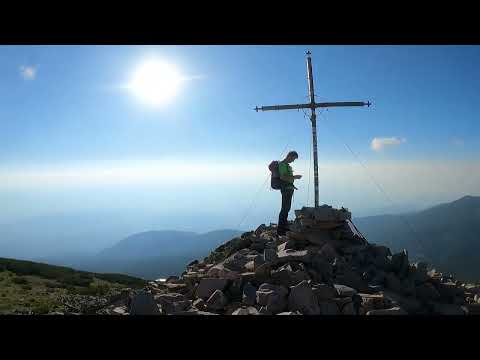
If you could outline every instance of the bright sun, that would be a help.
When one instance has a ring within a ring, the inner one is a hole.
[[[173,65],[162,61],[153,60],[144,63],[137,68],[128,86],[131,91],[141,100],[152,105],[162,105],[172,100],[178,92],[183,79],[181,75]]]

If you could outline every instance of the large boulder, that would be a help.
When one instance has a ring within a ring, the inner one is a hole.
[[[387,288],[399,294],[403,294],[404,293],[404,289],[400,280],[394,273],[390,272],[386,274],[385,279],[385,284]]]
[[[249,282],[244,285],[243,289],[242,300],[244,304],[249,305],[254,305],[256,301],[256,293],[257,289]]]
[[[305,271],[301,270],[293,271],[293,270],[290,264],[286,264],[276,270],[273,270],[271,273],[272,282],[276,284],[284,286],[288,288],[297,284],[304,280],[310,280],[309,275]]]
[[[288,291],[285,287],[277,285],[272,284],[264,283],[259,288],[256,293],[256,302],[264,308],[264,313],[269,313],[273,314],[284,311],[288,304],[287,299]]]
[[[314,294],[319,302],[326,301],[330,301],[334,298],[338,296],[337,290],[335,287],[325,284],[314,284],[316,285],[312,286],[312,290]]]
[[[206,302],[207,308],[207,309],[215,311],[219,311],[223,310],[228,303],[228,299],[227,298],[221,290],[215,290],[215,292],[210,296]]]
[[[229,281],[227,279],[217,278],[202,278],[199,284],[195,294],[197,298],[201,298],[205,300],[209,298],[217,289],[223,291],[227,286]]]
[[[427,265],[427,263],[423,262],[420,262],[413,264],[412,275],[413,280],[418,286],[418,284],[422,284],[428,281],[429,279]]]
[[[416,297],[420,300],[424,302],[433,301],[437,300],[440,296],[440,294],[436,288],[430,283],[424,283],[422,284],[417,286],[416,289]]]
[[[232,270],[226,267],[221,263],[216,265],[215,265],[210,268],[207,273],[208,277],[213,278],[220,278],[224,279],[235,280],[239,278],[241,274],[237,271]]]
[[[326,243],[320,248],[319,253],[322,256],[329,262],[331,263],[335,258],[339,257],[339,255],[338,253],[335,249],[330,243]]]
[[[340,284],[334,284],[334,287],[339,297],[351,297],[357,294],[357,290],[354,289],[350,287]]]
[[[358,291],[363,292],[365,293],[370,291],[368,287],[368,282],[363,279],[360,275],[351,270],[347,270],[342,274],[336,275],[335,280],[337,284],[345,285],[352,288],[356,289]]]
[[[312,257],[311,268],[317,272],[319,274],[322,279],[322,281],[327,282],[331,280],[333,276],[334,269],[332,264],[320,254],[317,254]]]
[[[320,309],[318,304],[318,300],[313,291],[311,287],[305,279],[296,286],[291,287],[290,294],[288,299],[289,309],[291,311],[298,311],[306,315],[316,315],[320,314]]]
[[[391,268],[393,272],[394,272],[401,278],[405,277],[407,274],[409,269],[409,265],[408,254],[406,250],[404,250],[401,252],[393,255],[391,259]]]
[[[385,290],[383,293],[386,301],[387,301],[394,307],[400,307],[410,314],[414,314],[419,312],[423,306],[421,304],[416,298],[403,296],[399,294],[389,290]]]
[[[156,295],[154,298],[156,302],[160,305],[164,314],[174,314],[174,313],[186,310],[191,306],[191,301],[185,299],[184,294],[174,293],[170,293],[168,294]]]
[[[320,302],[319,303],[320,311],[321,315],[339,315],[340,313],[340,311],[338,305],[333,301],[322,301]]]
[[[281,264],[286,263],[292,261],[296,261],[305,263],[309,263],[311,258],[311,254],[306,250],[298,250],[284,249],[286,250],[279,251],[278,254],[278,258],[277,263]]]

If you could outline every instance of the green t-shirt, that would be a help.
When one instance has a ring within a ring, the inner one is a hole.
[[[286,175],[289,176],[293,176],[293,171],[291,167],[288,163],[279,162],[278,168],[279,172],[279,175],[282,176]],[[293,180],[289,181],[286,182],[290,184],[286,186],[286,189],[294,189],[293,182]]]

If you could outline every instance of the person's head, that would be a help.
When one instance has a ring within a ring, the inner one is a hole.
[[[290,151],[287,155],[284,162],[291,163],[298,158],[298,153],[295,151]]]

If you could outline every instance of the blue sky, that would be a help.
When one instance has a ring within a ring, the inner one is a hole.
[[[306,78],[305,50],[312,50],[317,101],[372,101],[371,108],[334,108],[321,113],[318,120],[321,202],[350,208],[358,216],[389,210],[414,209],[463,196],[480,194],[479,129],[477,106],[480,101],[480,47],[476,46],[0,46],[0,191],[0,224],[29,216],[97,209],[136,209],[156,214],[193,212],[214,219],[206,228],[233,227],[251,205],[244,227],[276,220],[280,195],[261,186],[268,174],[266,166],[273,159],[279,158],[284,148],[297,150],[301,158],[293,166],[295,171],[304,175],[293,203],[296,209],[313,200],[313,182],[308,177],[310,158],[310,124],[302,112],[293,111],[258,113],[252,110],[255,106],[306,102],[308,93]],[[187,79],[172,102],[160,107],[145,105],[124,88],[135,69],[149,59],[159,59],[175,65]],[[389,203],[371,181],[370,176],[383,186],[396,205]],[[369,175],[343,144],[348,144],[366,165]]]

